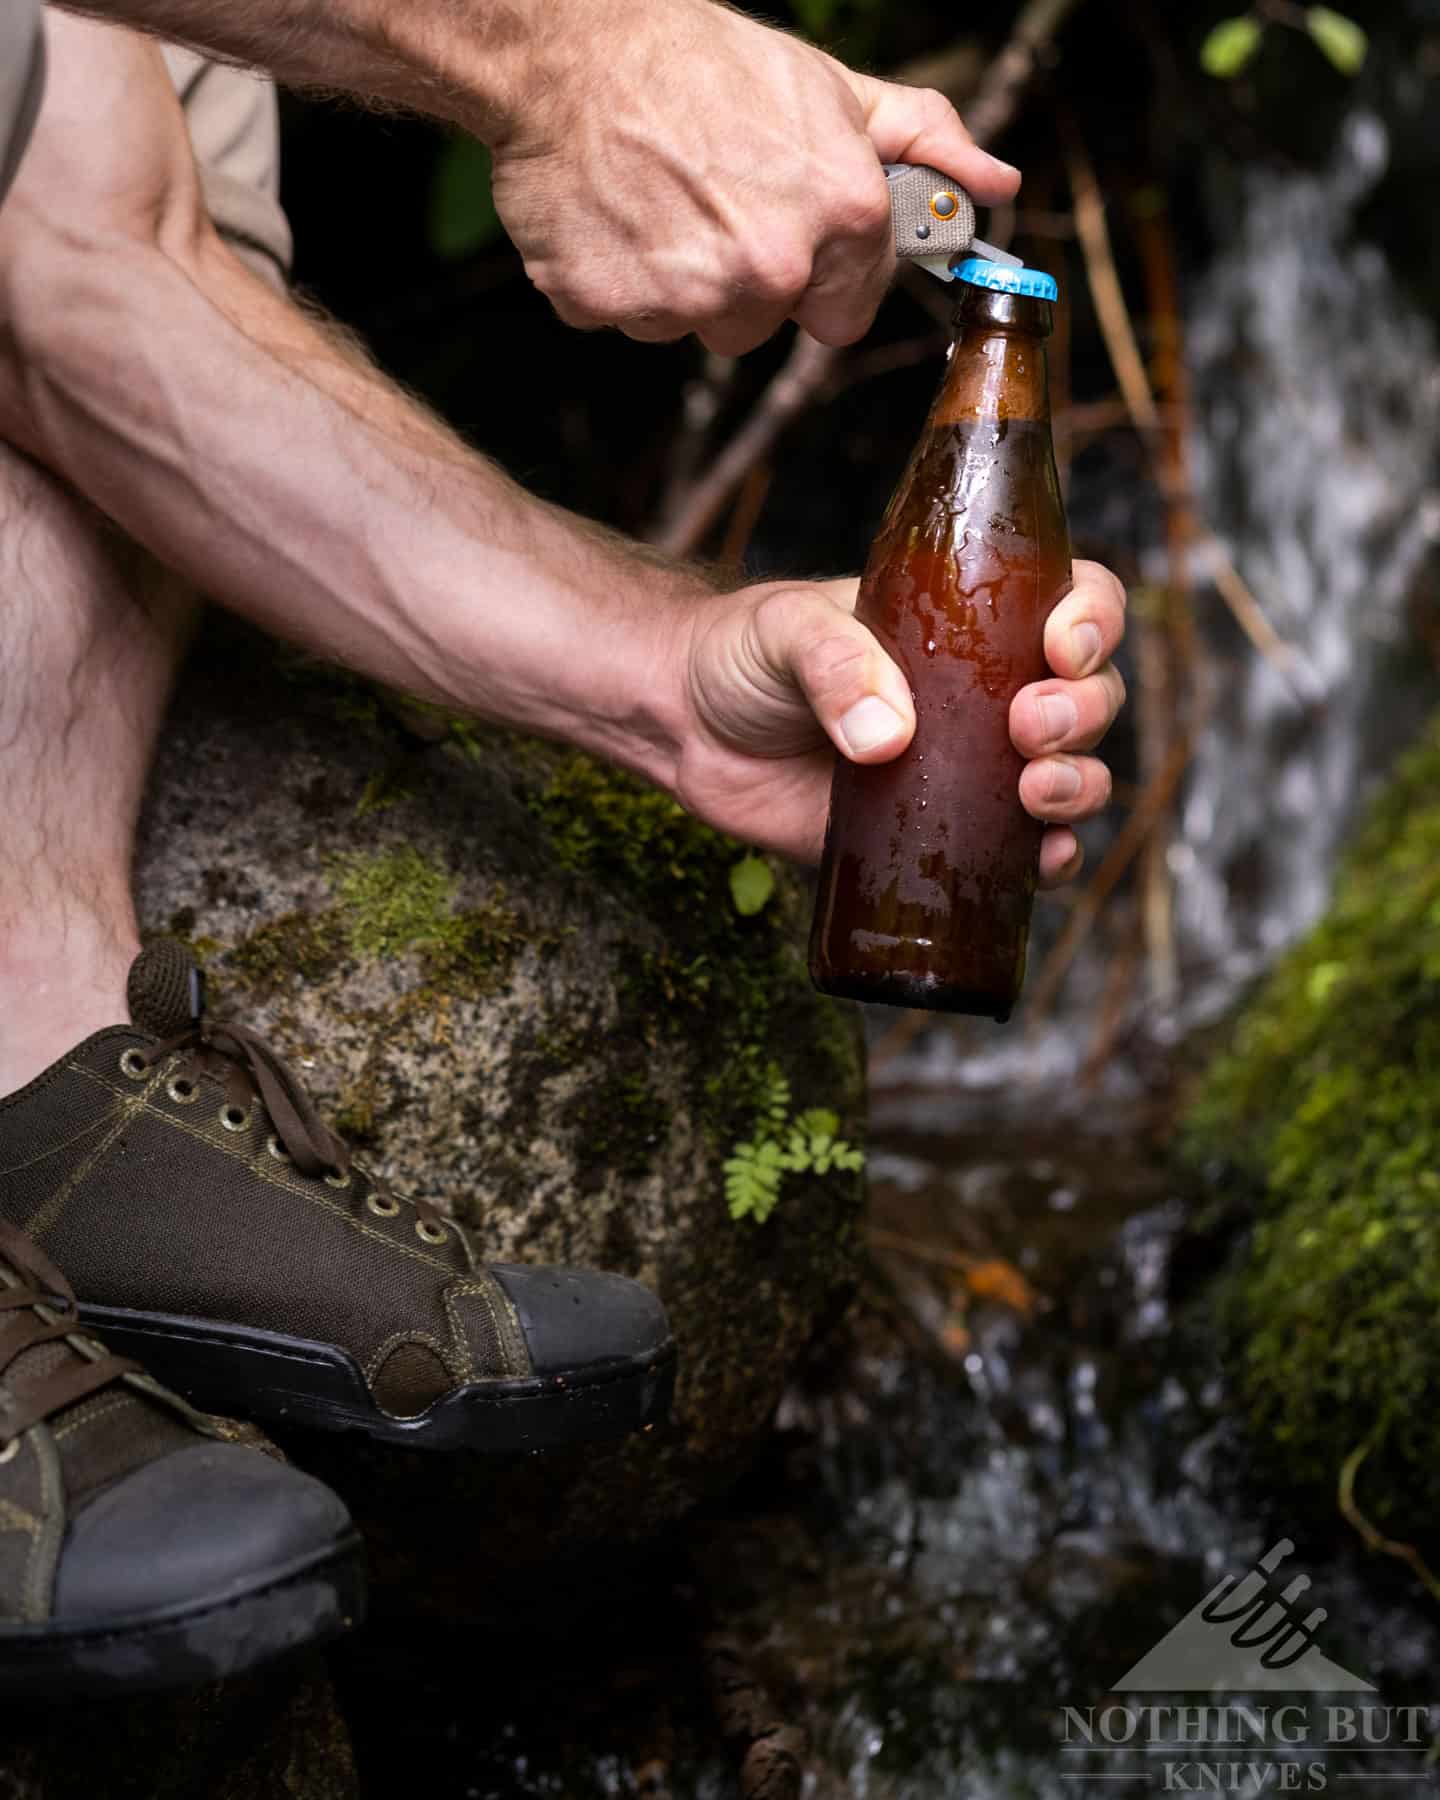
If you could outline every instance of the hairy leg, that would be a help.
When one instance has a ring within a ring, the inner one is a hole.
[[[187,590],[66,489],[8,446],[0,448],[0,844],[0,1095],[22,1085],[89,1032],[125,1018],[124,977],[139,943],[130,885],[133,833],[148,763],[195,607]]]

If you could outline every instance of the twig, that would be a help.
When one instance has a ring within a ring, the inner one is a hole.
[[[1158,478],[1166,498],[1194,508],[1191,493],[1174,494],[1158,447],[1161,419],[1116,268],[1102,198],[1088,155],[1073,128],[1067,135],[1067,160],[1075,206],[1076,233],[1084,256],[1088,282],[1106,347],[1135,429],[1157,455]],[[1280,637],[1215,535],[1197,521],[1194,530],[1196,545],[1210,561],[1211,580],[1253,646],[1284,673],[1302,701],[1311,702],[1319,687],[1296,648]]]
[[[1072,191],[1076,231],[1083,253],[1089,286],[1104,342],[1136,431],[1149,442],[1158,437],[1160,426],[1158,411],[1114,259],[1103,202],[1093,166],[1076,130],[1068,129],[1066,158]]]
[[[836,386],[850,387],[873,378],[900,370],[934,358],[949,340],[936,335],[928,335],[878,347],[850,357],[839,371]]]
[[[1121,932],[1121,948],[1109,961],[1104,984],[1097,1009],[1098,1020],[1089,1042],[1079,1075],[1080,1091],[1085,1094],[1092,1088],[1111,1056],[1126,1019],[1139,965],[1138,951],[1133,932]]]
[[[650,540],[673,555],[691,552],[699,545],[752,465],[768,456],[784,427],[833,388],[843,351],[820,344],[802,331],[798,334],[785,363],[759,397],[752,412],[701,477],[673,491]],[[1020,13],[1010,43],[989,66],[973,101],[967,107],[969,129],[981,145],[993,140],[1012,121],[1040,54],[1081,0],[1029,0]],[[900,70],[902,81],[923,74],[934,85],[936,64]]]
[[[920,1033],[938,1021],[935,1014],[917,1009],[904,1012],[871,1049],[868,1056],[868,1067],[871,1077],[908,1047]]]
[[[677,501],[674,515],[651,539],[662,549],[676,555],[691,552],[699,544],[750,469],[768,455],[785,426],[826,391],[839,359],[839,352],[798,331],[784,365],[765,388],[749,416],[707,470]]]
[[[966,1274],[979,1265],[984,1259],[957,1251],[935,1246],[880,1227],[868,1227],[865,1234],[868,1242],[877,1249],[888,1249],[904,1255],[913,1260],[932,1264]]]
[[[1077,903],[1029,993],[1026,1011],[1031,1028],[1042,1020],[1050,1008],[1066,973],[1089,933],[1103,903],[1140,850],[1157,821],[1162,818],[1189,761],[1190,747],[1188,738],[1175,743],[1163,769],[1141,795],[1140,800],[1109,847]]]
[[[707,352],[700,373],[685,385],[682,402],[683,424],[670,459],[669,478],[657,511],[661,531],[666,529],[681,506],[693,481],[715,420],[733,386],[739,366],[738,359]]]
[[[772,481],[773,469],[767,461],[756,464],[747,472],[726,530],[719,557],[721,567],[738,569],[742,564]]]
[[[1076,6],[1078,0],[1029,0],[1017,21],[1009,43],[990,66],[975,100],[967,107],[967,125],[978,143],[983,145],[994,141],[1011,122],[1023,93],[1033,77],[1037,63]]]
[[[1406,1563],[1433,1597],[1440,1599],[1440,1582],[1428,1566],[1415,1545],[1389,1538],[1379,1531],[1361,1510],[1355,1497],[1355,1485],[1360,1467],[1375,1445],[1377,1435],[1373,1435],[1346,1457],[1339,1476],[1337,1506],[1342,1515],[1359,1533],[1368,1549],[1392,1556]]]

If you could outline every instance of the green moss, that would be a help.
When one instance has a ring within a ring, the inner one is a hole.
[[[687,916],[708,915],[721,906],[733,916],[726,889],[729,867],[741,853],[740,845],[699,822],[670,797],[578,752],[562,757],[542,789],[528,799],[529,808],[543,826],[562,865],[578,873],[594,874],[631,892],[663,896],[670,910]]]
[[[1361,1505],[1378,1516],[1432,1515],[1440,1493],[1440,1430],[1431,1401],[1440,1384],[1440,926],[1440,725],[1439,721],[1402,764],[1342,867],[1330,912],[1306,940],[1285,958],[1244,1013],[1230,1048],[1212,1068],[1188,1124],[1185,1153],[1253,1211],[1251,1242],[1222,1281],[1219,1297],[1241,1394],[1258,1438],[1291,1477],[1333,1490],[1346,1454],[1379,1432],[1380,1441],[1362,1480]]]
[[[776,885],[755,911],[740,912],[732,875],[746,853],[736,841],[705,826],[667,796],[577,752],[555,756],[526,800],[564,868],[609,888],[653,923],[660,944],[638,942],[622,959],[623,1019],[618,1037],[716,1073],[697,1075],[692,1099],[699,1121],[717,1146],[734,1150],[750,1140],[777,1073],[789,1083],[802,1107],[841,1106],[858,1090],[860,1075],[854,1014],[813,993],[797,945],[808,903],[778,865],[771,865]],[[823,1176],[861,1190],[852,1168],[827,1164]]]
[[[414,952],[421,957],[427,983],[442,993],[472,995],[490,991],[525,939],[516,913],[507,904],[500,888],[480,907],[458,907],[459,879],[439,862],[407,845],[375,855],[352,853],[333,859],[330,871],[349,948],[358,957],[386,960]]]
[[[591,1172],[600,1176],[613,1172],[632,1180],[648,1175],[670,1128],[670,1109],[654,1089],[644,1066],[614,1066],[601,1081],[585,1084],[568,1109],[567,1122],[576,1129],[578,1140],[578,1178],[583,1189]],[[624,1054],[621,1042],[611,1046],[616,1055]]]
[[[270,986],[280,983],[297,973],[308,981],[321,981],[331,974],[345,954],[346,936],[342,921],[332,909],[314,913],[294,911],[262,925],[228,951],[226,967],[248,980]]]

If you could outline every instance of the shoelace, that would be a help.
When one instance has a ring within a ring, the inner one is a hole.
[[[64,1277],[30,1239],[8,1225],[0,1224],[0,1382],[25,1352],[43,1344],[72,1337],[80,1332],[75,1296]],[[105,1351],[92,1358],[76,1347],[63,1363],[29,1385],[23,1395],[0,1390],[0,1455],[4,1455],[23,1433],[59,1411],[142,1368],[136,1361]]]
[[[308,1177],[342,1182],[351,1176],[353,1160],[349,1146],[320,1117],[300,1078],[257,1031],[234,1022],[212,1022],[201,1016],[184,1031],[138,1054],[143,1066],[152,1068],[172,1055],[181,1058],[174,1079],[197,1081],[206,1074],[222,1083],[228,1104],[245,1113],[256,1100],[263,1107],[278,1139],[297,1170]],[[367,1169],[365,1174],[373,1189],[393,1202],[410,1204],[423,1222],[436,1232],[454,1230],[453,1224],[423,1199],[397,1194]]]

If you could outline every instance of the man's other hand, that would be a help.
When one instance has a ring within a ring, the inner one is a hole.
[[[525,6],[529,79],[521,84],[511,113],[515,123],[494,142],[495,202],[532,279],[568,323],[582,327],[616,326],[638,340],[671,340],[693,331],[715,352],[737,355],[763,342],[790,316],[827,345],[847,345],[865,334],[895,269],[893,233],[883,162],[923,162],[936,166],[987,205],[1006,200],[1019,188],[1019,172],[980,150],[942,94],[864,77],[802,41],[708,0],[581,0],[549,11],[543,27]]]
[[[908,746],[916,726],[911,694],[904,676],[866,627],[853,618],[857,583],[838,581],[812,584],[772,583],[739,591],[698,607],[685,652],[685,678],[693,714],[674,786],[681,803],[719,828],[803,860],[818,860],[836,748],[859,764],[890,761]],[[1046,626],[1045,649],[1053,676],[1021,689],[1009,709],[1012,741],[1025,761],[1018,796],[1031,815],[1047,822],[1041,853],[1041,885],[1058,886],[1079,871],[1082,853],[1071,826],[1103,810],[1111,791],[1106,764],[1091,755],[1124,703],[1124,684],[1109,659],[1123,637],[1126,593],[1117,578],[1098,563],[1076,562],[1073,591],[1055,607]]]

